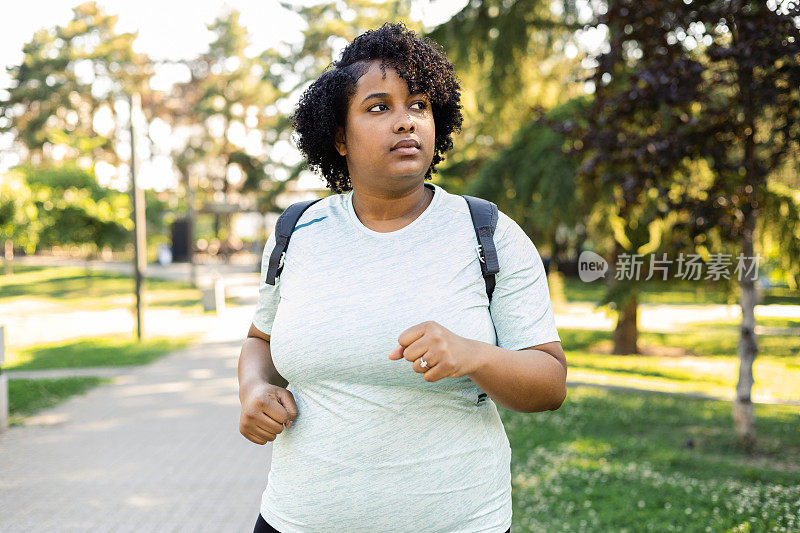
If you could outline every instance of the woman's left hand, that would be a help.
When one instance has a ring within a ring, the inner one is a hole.
[[[427,321],[411,327],[401,333],[398,339],[399,345],[389,355],[389,359],[396,360],[404,358],[413,363],[412,367],[415,372],[424,374],[423,377],[426,381],[433,382],[446,377],[457,378],[473,373],[477,368],[478,361],[474,355],[479,351],[474,348],[475,341],[459,336],[433,321]],[[421,366],[421,358],[427,363],[426,367]]]

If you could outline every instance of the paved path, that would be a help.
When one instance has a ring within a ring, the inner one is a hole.
[[[266,483],[272,445],[257,446],[238,433],[239,410],[237,376],[237,358],[251,315],[249,310],[229,309],[197,344],[115,379],[114,385],[101,386],[40,413],[25,425],[0,433],[0,532],[38,531],[234,532],[251,531],[258,513],[261,493]]]

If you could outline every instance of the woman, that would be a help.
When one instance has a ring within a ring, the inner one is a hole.
[[[459,84],[440,46],[416,35],[401,24],[387,24],[357,37],[301,98],[292,120],[310,167],[323,175],[334,193],[309,207],[297,223],[276,285],[261,285],[258,306],[239,360],[241,415],[240,432],[253,443],[273,442],[272,462],[255,531],[306,532],[510,532],[511,521],[510,447],[495,403],[519,412],[557,410],[566,396],[566,361],[554,323],[543,264],[532,242],[514,221],[501,212],[494,237],[501,266],[490,306],[476,251],[476,239],[466,200],[426,181],[452,145],[451,133],[460,128]],[[276,240],[271,235],[264,249],[262,275]]]

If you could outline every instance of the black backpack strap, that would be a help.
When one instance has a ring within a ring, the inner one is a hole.
[[[303,201],[292,204],[280,215],[276,223],[275,230],[275,246],[272,251],[270,256],[268,269],[265,282],[271,285],[275,285],[276,279],[281,273],[283,266],[283,260],[291,235],[295,228],[295,226],[302,215],[310,206],[323,198],[318,199]]]
[[[495,285],[495,276],[499,271],[499,262],[493,237],[498,219],[498,208],[494,203],[484,199],[466,195],[462,195],[467,202],[478,242],[477,250],[483,277],[485,281],[487,295],[490,302]]]

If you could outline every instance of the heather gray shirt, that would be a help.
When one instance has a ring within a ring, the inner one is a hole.
[[[560,340],[556,329],[542,261],[533,243],[514,221],[500,211],[495,237],[500,267],[490,308],[476,250],[477,242],[466,200],[428,182],[435,194],[430,204],[416,220],[398,231],[383,233],[370,230],[359,221],[352,207],[352,192],[327,197],[310,207],[298,221],[285,257],[284,268],[274,287],[263,283],[275,236],[270,236],[264,250],[260,293],[253,324],[271,337],[271,354],[277,370],[288,381],[299,410],[298,418],[274,440],[272,462],[260,510],[266,521],[283,533],[436,531],[441,532],[506,532],[512,520],[509,443],[495,404],[488,398],[479,401],[480,390],[468,377],[443,379],[429,384],[406,360],[388,360],[401,332],[411,326],[431,319],[460,336],[515,350]]]

